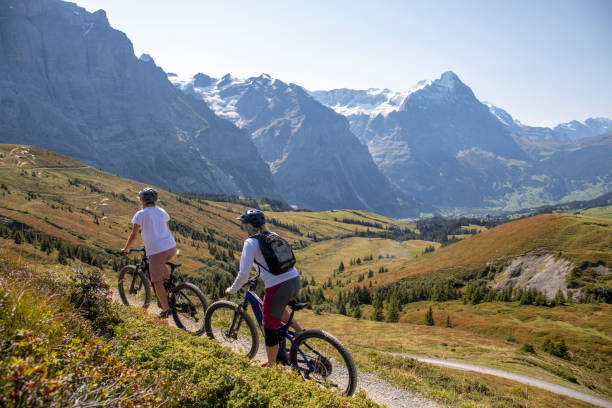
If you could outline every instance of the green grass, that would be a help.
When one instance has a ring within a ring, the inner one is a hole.
[[[27,406],[40,405],[69,406],[78,400],[118,406],[128,406],[257,407],[315,406],[328,407],[373,407],[377,405],[360,394],[352,398],[342,397],[304,380],[296,373],[279,367],[271,369],[258,367],[245,358],[237,356],[208,338],[191,336],[141,311],[111,304],[103,284],[82,286],[78,284],[78,273],[65,267],[20,266],[3,257],[0,262],[0,335],[3,340],[0,362],[0,406]],[[82,273],[88,282],[97,281],[99,274],[92,270]],[[94,309],[84,307],[83,298],[78,294],[86,294],[87,302],[94,302],[98,307]],[[104,336],[97,332],[102,326],[110,329]],[[83,319],[83,314],[92,320]]]
[[[326,279],[332,276],[342,262],[345,267],[344,273],[335,275],[333,280],[340,279],[345,281],[349,279],[356,281],[356,277],[360,274],[367,274],[368,270],[378,270],[380,266],[385,265],[392,259],[409,259],[422,254],[426,247],[431,245],[437,248],[441,245],[435,242],[415,240],[401,242],[382,238],[372,238],[353,237],[340,240],[328,240],[314,243],[303,249],[296,251],[297,262],[302,273],[309,277],[313,277],[321,283]],[[351,259],[362,259],[372,255],[373,261],[364,261],[358,265],[350,265]]]
[[[604,207],[597,207],[582,211],[580,211],[580,214],[591,217],[599,218],[612,219],[612,206],[606,206]]]
[[[358,362],[365,368],[372,370],[396,383],[413,391],[419,391],[431,396],[448,393],[452,386],[442,385],[434,379],[421,374],[417,375],[410,369],[395,371],[396,367],[380,355],[381,351],[399,352],[460,361],[516,372],[588,393],[610,398],[612,390],[609,383],[610,351],[609,331],[612,305],[575,305],[565,308],[549,309],[503,303],[494,303],[475,306],[454,302],[435,303],[419,302],[404,306],[399,324],[366,320],[372,312],[371,308],[364,308],[364,319],[360,320],[335,314],[302,312],[297,316],[304,327],[324,327],[338,337],[348,346]],[[418,363],[434,374],[453,377],[452,383],[482,379],[487,386],[493,384],[491,394],[504,399],[517,384],[509,380],[440,368]],[[559,339],[563,335],[570,349],[571,360],[560,359],[542,351],[542,345],[546,337]],[[467,400],[495,406],[489,399],[480,400],[481,396],[476,388],[466,394],[441,401],[459,405]],[[568,406],[561,397],[534,389],[528,394],[558,401],[551,406]],[[431,304],[433,308],[435,327],[424,325],[425,314]],[[524,353],[519,350],[525,341],[535,346],[536,354]],[[450,314],[452,328],[445,327],[446,319]],[[523,406],[515,403],[501,406]],[[590,362],[596,366],[587,367]]]

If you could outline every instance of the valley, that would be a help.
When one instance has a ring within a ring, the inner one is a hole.
[[[603,290],[609,286],[612,218],[605,206],[567,213],[542,214],[486,227],[467,221],[455,230],[472,231],[456,243],[394,238],[423,234],[436,223],[400,221],[364,211],[340,210],[319,212],[299,211],[266,211],[271,225],[294,245],[303,284],[302,293],[312,305],[312,310],[301,312],[300,320],[307,326],[323,326],[348,345],[362,369],[377,373],[396,385],[452,405],[467,401],[484,404],[492,398],[467,390],[453,396],[440,396],[440,377],[412,379],[415,370],[406,371],[400,357],[386,357],[380,353],[395,352],[461,361],[524,374],[605,398],[611,394],[607,378],[610,374],[612,310]],[[139,209],[135,195],[143,185],[81,164],[56,153],[22,145],[0,145],[0,173],[2,177],[0,213],[3,225],[2,252],[18,259],[53,265],[59,262],[75,265],[86,247],[91,255],[84,261],[106,270],[109,281],[115,276],[112,270],[126,260],[116,254],[126,238],[132,213]],[[220,287],[231,283],[244,236],[233,219],[246,208],[238,199],[226,202],[182,197],[162,190],[159,203],[171,214],[184,272],[206,290],[210,300],[218,297]],[[502,302],[488,297],[488,290],[474,298],[474,288],[495,288],[511,260],[526,254],[552,254],[575,265],[564,289],[564,305],[539,306],[510,298]],[[435,367],[434,371],[455,381],[485,381],[494,396],[508,395],[513,386],[511,381]],[[544,350],[546,341],[557,344],[563,338],[569,354],[561,358]],[[529,386],[529,400],[548,400],[552,396]],[[387,323],[394,295],[400,300],[396,318]],[[45,237],[57,238],[56,246],[41,250]],[[376,321],[375,298],[380,298],[382,321]],[[425,325],[425,313],[432,307],[434,326]],[[344,299],[345,316],[339,309],[339,295]],[[411,298],[418,287],[422,294]],[[446,292],[449,281],[454,291]],[[524,351],[529,344],[534,351]]]

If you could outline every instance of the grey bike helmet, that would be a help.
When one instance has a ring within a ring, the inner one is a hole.
[[[147,204],[154,203],[157,201],[158,195],[157,191],[154,189],[150,187],[146,187],[139,192],[139,196],[143,203]]]
[[[239,220],[242,224],[246,223],[250,224],[254,227],[258,227],[264,225],[266,221],[265,222],[265,217],[263,212],[257,209],[249,209],[235,219]]]

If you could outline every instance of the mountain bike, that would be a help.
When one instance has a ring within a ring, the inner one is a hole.
[[[175,283],[177,279],[174,275],[175,270],[182,265],[166,261],[171,270],[169,279],[164,280],[164,285],[168,293],[168,304],[174,321],[177,327],[195,335],[201,335],[204,331],[204,317],[208,304],[204,295],[200,289],[191,283],[182,281]],[[122,302],[126,305],[130,305],[147,309],[151,301],[151,283],[149,277],[149,261],[144,248],[133,248],[128,252],[142,252],[143,254],[140,262],[135,265],[126,265],[120,270],[118,278],[118,289]]]
[[[277,361],[298,370],[304,378],[313,380],[342,394],[351,396],[357,387],[357,371],[352,356],[343,344],[331,334],[321,330],[307,330],[297,333],[289,328],[295,312],[306,307],[308,303],[298,303],[291,301],[288,306],[291,310],[290,317],[278,330],[280,340]],[[231,348],[235,352],[253,358],[257,353],[259,346],[259,333],[263,336],[263,303],[254,291],[259,274],[248,280],[243,301],[239,304],[225,300],[220,300],[211,304],[205,315],[205,329],[208,336]],[[247,312],[248,305],[250,305],[259,326],[259,332],[253,320]]]

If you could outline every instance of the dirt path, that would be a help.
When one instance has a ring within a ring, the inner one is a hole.
[[[612,402],[556,384],[534,378],[524,375],[493,368],[456,361],[439,359],[422,356],[400,353],[387,353],[398,356],[412,358],[422,362],[438,366],[492,375],[508,379],[539,388],[558,394],[567,396],[598,406],[606,408],[612,408]]]

